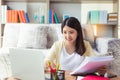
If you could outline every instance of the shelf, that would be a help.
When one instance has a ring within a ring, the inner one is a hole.
[[[59,2],[64,3],[107,3],[116,2],[118,0],[50,0],[50,2],[55,2],[55,3]]]
[[[3,0],[6,2],[46,2],[46,0]]]
[[[96,3],[100,2],[101,3],[107,3],[111,2],[110,3],[118,0],[50,0],[50,2],[62,2],[66,3],[64,2],[69,3],[79,3],[77,2],[82,3],[94,3],[92,2]],[[7,1],[14,2],[45,2],[47,0],[4,0],[2,1],[9,2]]]
[[[90,24],[93,25],[101,25],[112,26],[116,26],[117,24],[117,22],[113,23],[109,23],[105,24]]]
[[[90,2],[95,3],[99,3],[97,2],[103,3],[107,3],[111,2],[110,3],[118,0],[81,0],[81,2],[87,2],[92,3]]]

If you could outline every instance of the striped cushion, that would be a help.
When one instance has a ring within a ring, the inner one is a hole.
[[[120,39],[116,39],[118,40],[112,40],[108,42],[108,51],[109,55],[113,55],[114,59],[111,63],[110,65],[110,69],[113,69],[111,70],[120,75]]]

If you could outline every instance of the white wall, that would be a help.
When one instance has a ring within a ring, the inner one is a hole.
[[[26,13],[27,8],[26,10],[27,6],[26,7],[27,3],[25,2],[7,2],[6,5],[8,5],[11,9],[16,10],[24,10]]]

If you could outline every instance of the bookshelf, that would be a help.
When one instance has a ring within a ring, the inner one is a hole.
[[[2,20],[1,22],[2,19],[0,18],[0,42],[1,44],[2,42],[2,34],[3,33],[2,30],[3,32],[2,28],[3,30],[2,26],[4,25],[1,24]],[[0,7],[0,17],[1,17],[2,17],[1,6]],[[0,0],[0,5],[4,4],[3,3],[3,2],[4,1]],[[0,48],[2,45],[0,44]]]
[[[97,26],[97,34],[96,32],[98,38],[99,37],[114,37],[118,38],[119,37],[118,34],[118,29],[119,25],[118,21],[120,20],[118,20],[114,23],[98,23],[94,24],[88,23],[88,15],[89,11],[96,10],[100,10],[98,11],[105,10],[108,12],[106,13],[110,13],[117,12],[119,17],[119,0],[56,0],[58,1],[54,0],[50,0],[50,8],[51,8],[55,9],[56,13],[57,13],[60,20],[62,22],[63,13],[64,14],[68,14],[68,15],[77,17],[81,22],[81,24],[91,24],[93,26]]]
[[[87,20],[88,18],[88,12],[92,10],[107,10],[108,13],[113,12],[117,12],[118,14],[118,19],[117,23],[101,24],[92,24],[93,26],[95,25],[97,26],[96,30],[97,28],[97,33],[96,33],[99,38],[99,36],[102,37],[106,36],[111,37],[115,37],[120,38],[120,15],[119,17],[120,13],[120,0],[1,0],[0,3],[0,5],[4,5],[3,4],[7,5],[11,8],[16,10],[18,9],[22,9],[30,14],[31,18],[30,16],[30,22],[33,23],[39,23],[39,21],[35,21],[33,18],[33,15],[35,11],[36,10],[41,6],[39,5],[43,5],[44,7],[45,16],[44,20],[45,22],[43,23],[49,23],[49,15],[48,13],[49,9],[54,9],[60,21],[60,24],[63,20],[63,14],[71,16],[74,16],[78,18],[81,22],[81,24],[88,24]],[[1,23],[1,20],[0,22],[1,25],[0,30],[0,36],[4,35],[3,34],[3,28],[4,24]],[[0,15],[1,17],[1,13],[0,11]],[[100,32],[103,31],[103,33]]]

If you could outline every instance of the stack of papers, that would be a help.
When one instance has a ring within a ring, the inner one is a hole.
[[[86,57],[80,65],[80,66],[70,73],[71,75],[78,74],[92,73],[93,72],[99,67],[104,66],[102,65],[107,65],[113,60],[113,56],[98,56],[96,57]]]

